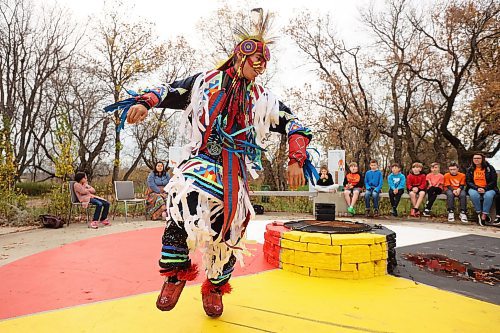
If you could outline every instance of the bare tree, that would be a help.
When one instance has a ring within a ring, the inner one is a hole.
[[[80,39],[75,33],[75,26],[69,22],[69,18],[67,14],[57,7],[45,8],[34,15],[34,4],[28,0],[0,0],[0,7],[0,71],[1,75],[0,84],[0,114],[2,118],[2,131],[8,147],[14,151],[17,176],[21,175],[28,167],[32,165],[39,150],[38,138],[46,134],[48,130],[48,117],[43,107],[46,89],[51,77],[70,59]]]
[[[352,147],[353,159],[358,160],[367,166],[371,157],[371,147],[379,133],[377,128],[383,120],[376,115],[372,96],[368,89],[365,75],[366,71],[359,47],[347,47],[344,42],[336,37],[328,14],[314,19],[311,14],[306,12],[295,18],[286,31],[304,53],[317,67],[316,73],[318,78],[323,85],[319,93],[309,98],[310,102],[318,108],[325,110],[320,119],[325,134],[324,141],[325,147],[332,143],[336,143],[345,149],[344,140],[349,134],[357,137],[356,147]]]
[[[386,6],[378,11],[372,6],[361,12],[361,18],[375,38],[373,47],[380,57],[373,57],[372,64],[378,72],[380,79],[376,82],[387,87],[388,95],[388,104],[391,111],[387,122],[388,130],[382,128],[380,132],[393,140],[393,160],[401,163],[403,159],[403,141],[407,141],[412,161],[418,160],[414,146],[412,134],[408,118],[414,103],[413,99],[414,93],[422,83],[412,74],[404,64],[408,59],[412,59],[418,47],[416,40],[417,30],[406,20],[409,10],[407,0],[398,0],[396,1],[387,1]]]
[[[491,49],[492,45],[498,46],[498,39],[500,35],[500,27],[499,20],[500,4],[494,0],[470,1],[457,1],[434,5],[430,16],[413,14],[409,16],[409,20],[418,32],[422,47],[420,51],[421,59],[416,63],[407,61],[406,65],[422,80],[431,84],[440,93],[444,106],[442,117],[439,127],[443,135],[457,151],[459,161],[462,166],[466,166],[474,153],[480,151],[491,157],[499,151],[500,147],[499,133],[491,130],[489,123],[498,121],[489,116],[470,122],[463,122],[468,118],[459,111],[463,111],[468,98],[478,60],[483,52]],[[467,138],[462,134],[468,131],[457,124],[468,124],[474,128],[470,133],[472,137]],[[482,66],[488,66],[489,61],[485,61]]]
[[[60,102],[60,110],[62,110],[68,115],[68,119],[72,126],[72,133],[78,148],[76,170],[85,171],[90,180],[95,176],[105,176],[105,174],[95,174],[99,164],[109,152],[109,126],[112,120],[101,111],[105,101],[107,92],[103,89],[103,85],[96,79],[92,68],[87,66],[81,57],[74,61],[72,65],[68,69],[68,78],[67,83],[61,85],[62,82],[54,82],[54,88],[64,92]]]
[[[96,28],[97,33],[95,39],[95,52],[89,61],[92,65],[97,77],[106,84],[106,89],[113,97],[113,103],[123,99],[122,90],[130,85],[144,74],[151,73],[160,67],[165,61],[166,45],[157,41],[152,32],[152,26],[139,17],[131,20],[129,15],[119,9],[124,7],[118,3],[113,3],[114,9],[106,12],[104,18],[100,20]],[[121,150],[123,149],[123,143],[119,130],[121,113],[116,111],[113,116],[115,128],[114,153],[114,158],[112,179],[117,180],[119,175]],[[143,156],[137,156],[131,166],[132,172]]]
[[[133,131],[133,136],[137,145],[134,162],[137,166],[141,160],[136,157],[140,157],[149,168],[153,169],[157,160],[166,160],[168,156],[168,149],[175,141],[178,132],[176,129],[177,119],[175,115],[179,110],[162,109],[164,110],[152,110],[150,115],[147,121],[141,123],[136,126]],[[191,75],[200,68],[201,57],[189,44],[182,36],[166,43],[165,54],[164,53],[165,62],[159,69],[163,83],[170,83],[176,80],[185,78]],[[124,174],[124,179],[128,179],[131,173],[130,169]]]

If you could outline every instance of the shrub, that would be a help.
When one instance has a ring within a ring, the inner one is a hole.
[[[28,196],[40,196],[45,194],[51,192],[52,188],[53,188],[53,184],[48,182],[24,182],[20,183],[16,183],[16,189],[18,189],[24,194]]]
[[[12,190],[0,189],[0,224],[12,225],[19,226],[29,224],[33,222],[33,218],[31,214],[27,211],[26,206],[27,196],[21,193],[17,190]]]
[[[68,183],[64,183],[60,186],[54,187],[48,195],[49,202],[47,209],[47,213],[53,215],[66,219],[71,204]]]

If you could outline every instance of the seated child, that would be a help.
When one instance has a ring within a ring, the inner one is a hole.
[[[445,191],[447,198],[448,220],[450,222],[454,222],[455,218],[454,216],[455,202],[455,198],[458,198],[460,202],[460,221],[463,223],[468,223],[467,212],[466,194],[465,187],[466,183],[466,179],[465,174],[459,172],[459,168],[457,163],[454,162],[450,163],[448,168],[449,172],[444,175],[444,185]]]
[[[407,188],[410,198],[412,206],[410,213],[410,216],[415,217],[420,217],[420,213],[419,208],[424,199],[426,192],[427,185],[426,178],[425,174],[421,173],[423,168],[422,164],[418,162],[414,162],[412,166],[411,172],[407,175]]]
[[[107,226],[111,225],[107,217],[109,212],[110,204],[107,200],[97,196],[94,188],[88,183],[86,174],[83,172],[77,172],[74,177],[75,182],[73,188],[76,195],[79,201],[85,208],[90,203],[96,206],[93,218],[88,227],[95,229],[99,228],[99,223],[102,223],[102,225]]]
[[[406,181],[406,177],[400,172],[401,168],[398,163],[394,163],[391,167],[392,173],[388,176],[389,192],[389,196],[392,208],[392,215],[396,217],[398,216],[397,210],[401,197],[404,192]]]
[[[328,172],[328,168],[326,166],[322,166],[320,169],[320,177],[317,182],[317,185],[320,186],[330,186],[334,184],[332,175]]]
[[[349,165],[350,172],[346,174],[343,184],[344,188],[344,195],[346,202],[348,206],[347,210],[350,214],[355,215],[355,211],[354,206],[356,203],[363,186],[364,182],[362,173],[358,172],[358,164],[355,162],[351,162]]]
[[[334,184],[332,175],[328,172],[328,168],[326,166],[322,166],[320,169],[320,176],[316,184],[315,189],[320,192],[328,192],[335,191],[338,186]]]
[[[423,216],[427,217],[431,216],[431,210],[434,203],[438,195],[442,193],[443,189],[444,181],[444,176],[440,172],[440,164],[435,162],[431,164],[431,172],[426,175],[426,179],[428,187],[427,188],[427,200],[423,214]]]
[[[370,160],[370,170],[366,172],[364,180],[365,180],[365,190],[366,188],[365,197],[365,205],[366,211],[365,216],[370,218],[370,201],[373,196],[374,215],[373,213],[374,218],[379,216],[379,196],[383,183],[383,177],[381,172],[378,168],[378,162],[375,160]]]

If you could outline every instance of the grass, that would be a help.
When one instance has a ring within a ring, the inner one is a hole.
[[[50,192],[54,186],[54,184],[50,182],[18,182],[20,183],[16,183],[15,187],[20,190],[23,194],[30,196],[40,196]]]
[[[260,197],[251,197],[252,203],[262,205],[266,211],[281,212],[306,213],[312,214],[313,210],[313,203],[309,198],[305,197],[264,197],[258,196]]]
[[[262,197],[251,197],[252,204],[261,204],[267,212],[280,212],[307,213],[312,214],[313,210],[313,201],[306,197]],[[114,208],[114,195],[110,184],[96,184],[96,189],[98,193],[111,202],[110,217]],[[432,208],[432,217],[445,218],[447,215],[446,200],[437,199]],[[410,200],[406,198],[402,198],[398,207],[398,212],[399,216],[408,216],[411,208]],[[391,206],[388,198],[381,198],[379,208],[381,216],[391,216]],[[45,206],[27,207],[27,209],[32,217],[37,220],[38,215],[47,213]],[[355,208],[358,215],[365,215],[365,208],[364,199],[363,197],[358,200]],[[475,220],[476,218],[472,203],[468,199],[468,215],[470,220]],[[142,184],[137,184],[136,189],[136,197],[142,197],[146,187]],[[121,202],[116,209],[116,216],[125,216],[125,210],[124,206]],[[388,193],[388,184],[385,180],[381,192]],[[143,214],[144,210],[144,206],[140,205],[137,209],[138,214]],[[29,196],[29,200],[35,199],[39,200],[45,198],[42,196]],[[297,189],[303,191],[308,191],[307,186]],[[133,211],[133,206],[129,206],[129,212]],[[458,202],[456,202],[456,210],[458,214]],[[261,185],[259,189],[263,190],[265,185]],[[82,215],[84,222],[86,216]],[[75,210],[72,215],[76,216]],[[68,216],[65,214],[64,219]],[[93,215],[93,208],[91,212]]]
[[[265,211],[280,212],[286,212],[313,213],[313,203],[308,197],[258,197],[251,197],[252,203],[264,206]],[[446,200],[441,199],[437,199],[432,208],[432,217],[441,218],[446,218],[448,213],[446,204]],[[379,212],[381,216],[391,216],[392,208],[390,204],[389,198],[381,198],[379,202]],[[398,208],[398,216],[408,216],[411,208],[411,203],[409,198],[401,198]],[[363,196],[357,202],[355,208],[358,215],[365,215],[365,201]],[[477,220],[474,208],[471,201],[467,200],[468,209],[467,214],[471,221]],[[387,180],[382,187],[382,193],[387,193],[389,188]],[[459,204],[457,200],[455,203],[455,210],[458,217],[459,208]],[[307,191],[308,187],[303,187],[298,189],[302,191]],[[425,199],[420,209],[423,211]]]
[[[433,205],[431,213],[433,217],[447,217],[448,211],[447,212],[446,200],[441,199],[437,199]],[[398,216],[408,216],[412,207],[411,203],[409,198],[402,198],[398,206]],[[381,198],[379,202],[379,209],[380,215],[384,216],[385,215],[390,216],[392,211],[389,198]],[[357,213],[357,214],[365,215],[365,201],[363,196],[356,204],[355,208]],[[470,220],[474,220],[477,219],[474,208],[471,201],[467,200],[467,207],[468,209],[467,214]],[[458,215],[459,209],[459,204],[457,200],[455,203],[455,211]],[[425,203],[425,199],[424,202],[419,209],[422,213]]]

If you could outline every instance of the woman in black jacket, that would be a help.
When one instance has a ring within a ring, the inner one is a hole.
[[[466,180],[469,196],[475,208],[476,213],[478,214],[479,224],[483,226],[491,221],[489,214],[494,200],[499,191],[497,184],[497,174],[495,168],[486,161],[484,154],[473,154],[472,165],[467,169],[466,176]],[[481,196],[483,201],[481,206]]]

